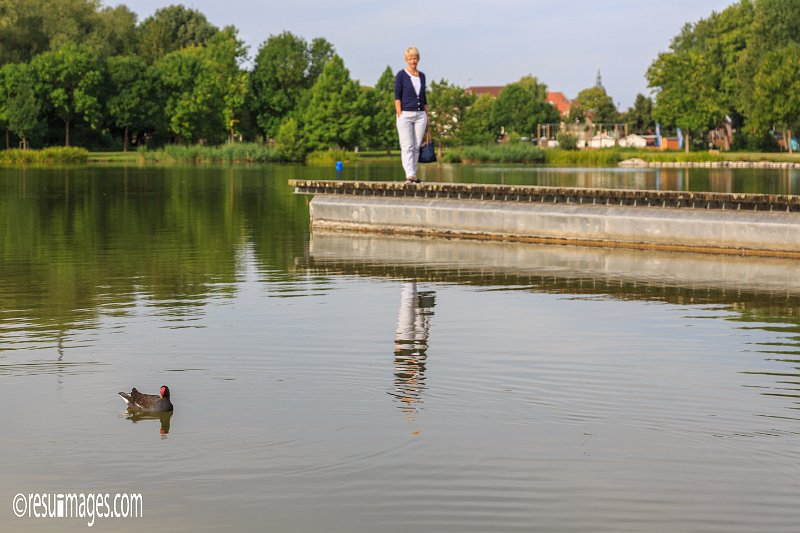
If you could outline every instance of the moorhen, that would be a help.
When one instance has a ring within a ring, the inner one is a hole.
[[[141,412],[151,412],[155,413],[173,411],[173,406],[170,400],[170,392],[168,386],[164,385],[160,388],[160,395],[143,394],[134,387],[130,393],[120,392],[118,393],[124,400],[127,404],[129,410]]]

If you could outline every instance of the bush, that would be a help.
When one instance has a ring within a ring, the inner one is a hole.
[[[60,164],[83,164],[88,161],[89,151],[84,148],[76,147],[51,147],[38,150],[23,150],[15,149],[0,151],[0,163],[14,165],[37,164],[45,165]]]
[[[159,150],[139,150],[139,155],[149,162],[180,162],[203,163],[260,163],[277,162],[282,160],[281,156],[275,148],[256,143],[235,143],[217,146],[185,145],[168,145]]]
[[[563,132],[559,132],[556,137],[557,142],[559,147],[564,150],[578,150],[577,138],[573,135]]]
[[[293,117],[281,124],[276,137],[278,153],[284,161],[295,162],[303,162],[306,156],[306,146],[301,131],[298,127],[297,122]]]
[[[479,162],[528,163],[545,163],[545,151],[535,146],[525,143],[506,144],[496,145],[470,146],[463,148],[462,155],[465,161]]]
[[[462,163],[462,154],[458,151],[453,150],[449,150],[444,152],[442,156],[442,163]]]

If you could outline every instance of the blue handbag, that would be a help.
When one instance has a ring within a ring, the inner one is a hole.
[[[435,145],[429,132],[426,136],[424,144],[421,145],[418,159],[419,163],[432,163],[437,161]]]

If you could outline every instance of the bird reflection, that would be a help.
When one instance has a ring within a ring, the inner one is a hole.
[[[402,284],[401,299],[395,343],[394,358],[394,395],[401,403],[400,407],[410,421],[414,420],[425,386],[425,374],[430,323],[435,303],[435,291],[418,291],[416,280]]]
[[[125,418],[135,423],[146,420],[160,420],[160,426],[159,433],[161,440],[166,439],[170,429],[170,422],[173,415],[174,411],[171,411],[159,413],[143,413],[124,410]]]

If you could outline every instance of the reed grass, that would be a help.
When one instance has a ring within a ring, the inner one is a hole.
[[[46,165],[69,164],[84,164],[88,161],[89,155],[89,151],[83,148],[77,147],[49,147],[41,149],[30,149],[26,150],[14,149],[0,151],[0,164],[9,165]]]
[[[306,158],[306,163],[317,165],[328,165],[336,163],[337,161],[350,162],[354,162],[360,159],[359,154],[341,149],[330,149],[326,150],[320,150],[309,153]]]
[[[206,163],[260,163],[281,162],[282,158],[275,148],[257,143],[239,143],[216,146],[190,145],[168,145],[160,149],[155,150],[139,149],[139,155],[146,162],[156,163],[171,162]]]

